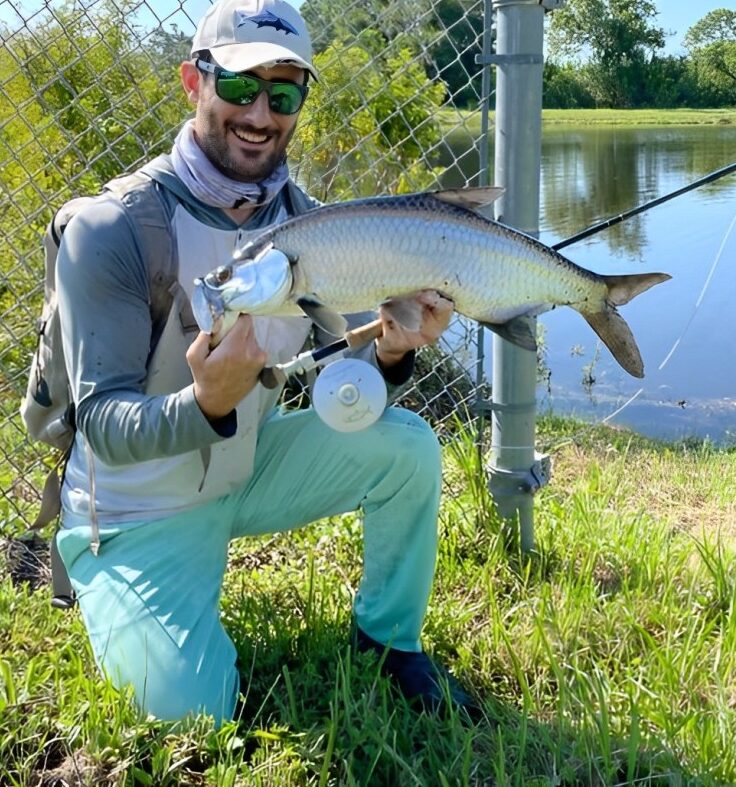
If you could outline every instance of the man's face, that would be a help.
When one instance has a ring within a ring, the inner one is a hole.
[[[190,100],[196,101],[195,136],[200,146],[217,169],[231,179],[246,182],[257,182],[269,176],[283,159],[289,142],[295,130],[298,114],[284,115],[272,111],[269,107],[267,93],[261,93],[253,103],[245,106],[238,106],[225,102],[215,94],[215,76],[196,71],[198,82],[194,95],[188,90]],[[271,68],[257,67],[248,72],[268,81],[288,81],[303,84],[305,73],[301,68],[291,65],[277,65]],[[182,75],[186,90],[188,86],[186,74],[183,70]],[[190,70],[189,79],[194,77]]]

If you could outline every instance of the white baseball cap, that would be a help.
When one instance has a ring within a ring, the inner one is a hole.
[[[313,56],[311,40],[304,20],[296,8],[284,0],[217,0],[199,22],[192,44],[192,54],[208,49],[217,64],[228,71],[241,72],[266,64],[279,63],[293,64],[305,69],[317,80],[318,74],[312,63]]]

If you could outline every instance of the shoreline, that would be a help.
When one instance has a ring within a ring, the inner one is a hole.
[[[544,109],[542,115],[544,124],[621,125],[732,125],[736,124],[736,109],[632,109],[628,110],[616,109],[580,109],[576,110]]]
[[[542,109],[542,126],[708,126],[727,127],[736,125],[736,108],[702,109]],[[474,132],[480,131],[481,121],[480,110],[465,110],[446,108],[439,112],[439,122],[450,134],[455,125]],[[493,124],[495,111],[489,112],[491,127]]]

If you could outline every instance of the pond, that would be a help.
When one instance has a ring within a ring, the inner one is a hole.
[[[579,315],[569,309],[559,309],[539,317],[544,331],[544,360],[550,379],[538,388],[538,410],[579,416],[585,419],[626,426],[648,436],[667,438],[708,437],[719,443],[736,444],[736,366],[733,349],[736,329],[736,173],[670,201],[564,249],[562,253],[577,264],[600,273],[667,272],[673,277],[620,309],[639,343],[646,370],[645,380],[632,379],[616,363]],[[540,240],[550,245],[600,221],[675,190],[736,160],[736,127],[730,125],[661,127],[575,126],[546,126],[543,133],[540,205]],[[464,181],[466,173],[477,172],[477,157],[459,152],[446,177],[447,186]]]

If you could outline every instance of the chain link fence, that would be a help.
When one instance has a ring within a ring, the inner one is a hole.
[[[192,114],[179,83],[178,64],[187,56],[195,24],[208,5],[208,0],[78,0],[64,3],[39,0],[0,0],[0,269],[0,518],[5,535],[21,533],[34,518],[46,469],[56,459],[47,447],[28,440],[18,410],[36,340],[43,286],[42,234],[56,209],[72,196],[97,193],[108,179],[134,169],[158,153],[168,151],[182,122]],[[324,201],[478,183],[481,74],[474,57],[482,50],[483,0],[307,0],[301,7],[313,34],[321,80],[314,85],[292,144],[291,163],[294,176],[313,195]],[[475,327],[457,320],[441,344],[420,353],[414,385],[403,394],[401,402],[428,418],[440,432],[458,415],[472,410],[481,386]]]

